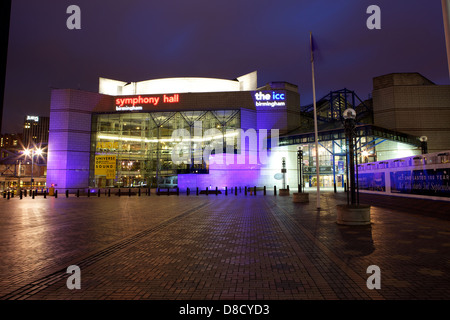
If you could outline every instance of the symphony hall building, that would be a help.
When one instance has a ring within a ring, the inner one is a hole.
[[[97,188],[167,187],[191,188],[249,186],[282,186],[286,184],[296,188],[299,182],[297,154],[300,146],[303,152],[303,183],[307,186],[317,185],[315,170],[316,161],[311,107],[300,107],[300,95],[297,86],[286,82],[271,82],[261,87],[257,86],[257,71],[230,80],[209,78],[171,78],[132,82],[99,78],[99,93],[70,89],[52,89],[51,96],[47,172],[47,187],[53,185],[56,189],[69,190]],[[346,89],[333,92],[318,101],[320,185],[342,187],[346,170],[346,153],[342,114],[345,109],[351,107],[357,111],[359,153],[358,158],[361,163],[421,154],[421,144],[417,136],[374,125],[372,100],[363,101],[352,91]],[[229,154],[234,161],[220,163],[218,158]],[[204,149],[209,149],[210,159],[204,156]],[[174,154],[183,156],[181,161],[175,161]],[[267,158],[262,157],[262,152],[267,149]],[[244,161],[235,161],[240,155]],[[250,159],[256,154],[256,162]]]
[[[201,160],[178,164],[172,162],[172,150],[178,143],[171,138],[175,130],[183,129],[200,139],[192,139],[192,148],[204,148],[211,140],[201,137],[212,128],[225,135],[234,129],[253,130],[277,128],[280,135],[297,128],[300,118],[298,86],[282,82],[274,82],[257,89],[257,73],[253,72],[232,80],[201,78],[179,78],[161,79],[130,83],[100,78],[99,83],[99,93],[95,93],[69,89],[56,89],[51,92],[51,113],[47,174],[47,186],[53,185],[58,189],[154,186],[177,185],[178,175],[186,174],[208,175],[209,169],[208,164]],[[240,135],[237,131],[233,153],[237,152]],[[221,136],[213,139],[225,139]]]

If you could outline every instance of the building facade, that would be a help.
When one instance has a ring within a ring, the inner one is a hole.
[[[450,85],[437,85],[418,73],[394,73],[373,78],[373,104],[374,124],[389,129],[413,135],[419,137],[426,137],[429,152],[437,152],[450,149]]]
[[[44,147],[48,144],[49,128],[50,117],[37,116],[33,115],[27,115],[24,120],[23,133],[23,139],[22,143],[25,148],[31,148],[35,146],[40,146]]]
[[[317,102],[319,133],[319,158],[316,159],[312,106],[300,107],[300,97],[297,86],[286,82],[273,82],[257,87],[257,73],[253,72],[232,80],[203,78],[176,78],[129,82],[100,78],[99,93],[68,89],[52,89],[51,99],[47,173],[47,185],[53,185],[58,189],[155,187],[204,188],[243,186],[271,186],[296,188],[301,179],[303,186],[345,187],[348,154],[342,114],[348,107],[357,110],[357,164],[422,154],[421,143],[417,134],[401,131],[392,119],[401,115],[395,106],[390,109],[390,82],[384,83],[381,78],[374,81],[374,99],[362,101],[352,90],[345,89],[332,92]],[[320,167],[320,181],[316,180],[316,162]],[[301,175],[298,156],[302,148]],[[439,96],[446,98],[446,92],[438,92]]]
[[[223,153],[227,147],[232,154],[239,154],[250,149],[247,135],[249,129],[259,133],[262,129],[269,130],[267,137],[271,134],[271,129],[276,129],[276,134],[285,134],[297,126],[300,121],[300,99],[297,86],[282,82],[271,83],[257,89],[256,71],[233,80],[196,78],[161,79],[130,83],[100,78],[100,94],[68,89],[52,90],[50,114],[50,131],[48,151],[47,183],[63,189],[152,186],[177,186],[178,175],[187,174],[209,175],[209,158],[204,156],[204,151],[209,148],[212,155]],[[189,141],[182,162],[173,162],[174,149],[181,143],[173,138],[174,134],[183,133],[184,142]]]

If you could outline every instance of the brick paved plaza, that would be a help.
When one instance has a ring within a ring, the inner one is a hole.
[[[372,224],[368,226],[343,226],[336,223],[336,204],[346,202],[345,193],[321,193],[322,210],[316,211],[315,193],[311,193],[309,204],[292,203],[292,198],[269,195],[199,195],[143,196],[79,197],[49,197],[0,199],[0,260],[0,299],[64,300],[137,299],[179,300],[285,300],[422,299],[450,299],[450,203],[434,201],[407,200],[361,195],[361,201],[372,204]],[[72,264],[81,268],[81,290],[69,290],[65,284],[69,276],[65,270]],[[378,265],[381,271],[381,289],[368,290],[366,281],[369,276],[366,271],[370,265]]]

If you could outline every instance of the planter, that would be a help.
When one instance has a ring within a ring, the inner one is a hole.
[[[302,203],[309,202],[309,193],[293,193],[293,199],[292,197],[293,202],[298,203]]]
[[[289,196],[290,194],[290,193],[289,189],[279,189],[279,196]]]
[[[337,205],[337,223],[344,225],[368,225],[371,223],[370,218],[370,205],[348,205]]]

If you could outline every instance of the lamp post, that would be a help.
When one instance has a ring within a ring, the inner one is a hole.
[[[297,193],[293,193],[293,199],[292,197],[293,202],[302,203],[310,202],[309,201],[309,193],[305,192],[303,192],[303,177],[302,179],[303,173],[302,167],[303,163],[303,152],[302,147],[299,146],[297,149],[297,164],[298,184],[298,191]]]
[[[426,154],[428,153],[427,142],[427,136],[422,136],[420,137],[421,145],[421,152],[422,154]]]
[[[349,171],[350,197],[350,201],[351,205],[356,205],[356,194],[355,171],[354,146],[353,141],[355,134],[355,126],[356,112],[353,108],[348,108],[343,112],[345,133],[347,141],[349,156]]]
[[[302,147],[298,147],[297,154],[297,163],[298,181],[298,193],[302,193],[303,191],[303,186],[302,179],[303,173],[302,171],[303,155]]]
[[[358,200],[356,204],[356,194],[355,171],[355,165],[354,144],[353,140],[355,136],[355,128],[356,110],[349,108],[343,112],[344,122],[344,127],[347,141],[349,156],[349,162],[348,166],[349,172],[349,184],[351,195],[351,201],[350,205],[347,197],[347,205],[337,205],[337,223],[345,225],[370,225],[370,205],[360,205]]]
[[[43,152],[41,148],[33,148],[29,149],[25,149],[24,151],[24,155],[26,156],[30,156],[31,158],[32,163],[31,172],[31,189],[33,189],[33,183],[34,163],[34,156],[37,155],[39,156],[42,155],[42,151]]]

